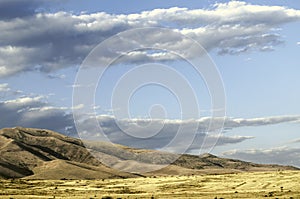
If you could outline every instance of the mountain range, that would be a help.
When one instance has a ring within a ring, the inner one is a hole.
[[[185,154],[181,155],[152,150],[137,149],[119,145],[113,145],[109,143],[101,142],[91,142],[91,144],[86,145],[79,139],[71,137],[52,131],[44,129],[36,129],[30,128],[16,127],[14,128],[6,128],[0,130],[0,178],[50,179],[96,179],[119,178],[126,178],[146,176],[187,175],[218,174],[225,173],[234,173],[252,171],[296,170],[299,170],[296,167],[266,164],[259,164],[231,159],[222,158],[209,154],[205,154],[198,156]],[[168,165],[172,159],[177,160]]]

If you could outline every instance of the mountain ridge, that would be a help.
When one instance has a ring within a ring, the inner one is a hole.
[[[18,178],[41,179],[60,179],[64,178],[75,179],[94,179],[117,178],[124,178],[159,175],[185,175],[215,173],[230,173],[250,171],[289,170],[299,170],[296,167],[264,164],[259,164],[232,159],[220,158],[211,154],[204,154],[199,156],[184,154],[179,156],[175,154],[151,150],[135,149],[125,146],[112,147],[110,144],[98,142],[91,145],[88,150],[80,139],[69,137],[59,133],[45,129],[38,129],[30,128],[17,127],[13,128],[5,128],[0,130],[0,178]],[[176,157],[176,161],[166,167],[161,166]],[[155,168],[147,173],[141,172],[148,168]],[[102,163],[109,162],[112,168]]]

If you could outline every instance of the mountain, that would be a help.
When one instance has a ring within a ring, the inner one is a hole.
[[[136,175],[115,170],[105,166],[90,154],[88,150],[84,146],[81,140],[65,136],[55,132],[47,130],[16,127],[17,128],[5,129],[0,130],[0,176],[3,178],[21,178],[23,177],[45,179],[54,179],[69,178],[73,179],[80,178],[120,178],[135,177]]]
[[[101,142],[90,142],[87,149],[81,140],[76,138],[72,138],[49,130],[17,127],[15,128],[6,128],[0,130],[0,178],[7,178],[47,179],[60,179],[64,178],[71,179],[94,179],[117,178],[126,178],[142,176],[163,175],[184,175],[214,173],[229,173],[250,171],[289,170],[298,170],[294,167],[288,166],[257,164],[237,160],[221,158],[210,154],[205,154],[201,156],[189,155],[185,154],[181,156],[169,153],[151,150],[134,149],[129,147]],[[178,159],[170,165],[162,168],[162,165],[165,165],[173,159]],[[142,172],[150,168],[150,172],[146,173]],[[108,163],[111,167],[106,166]],[[106,165],[102,164],[104,161]],[[132,171],[137,173],[130,173]]]

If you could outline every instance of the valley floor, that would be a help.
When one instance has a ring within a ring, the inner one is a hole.
[[[275,172],[249,172],[234,174],[212,175],[190,176],[149,177],[145,178],[116,179],[94,180],[28,180],[24,179],[10,180],[0,180],[0,198],[90,198],[116,198],[208,198],[212,199],[217,198],[285,198],[300,198],[300,171],[277,171]]]

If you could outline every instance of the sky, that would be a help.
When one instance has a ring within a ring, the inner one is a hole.
[[[0,128],[19,126],[50,129],[68,135],[85,139],[100,139],[133,147],[171,151],[171,152],[196,154],[208,152],[224,157],[234,158],[261,163],[271,163],[300,166],[300,94],[299,90],[300,80],[300,37],[300,4],[296,1],[180,1],[127,1],[92,1],[0,0]]]

